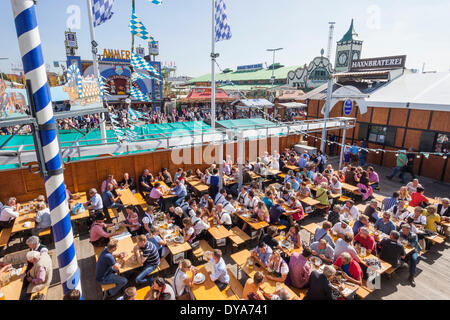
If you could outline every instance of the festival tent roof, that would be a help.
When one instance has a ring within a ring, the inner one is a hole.
[[[271,106],[275,105],[266,99],[242,99],[235,101],[231,104],[233,105],[237,104],[244,107],[249,108],[258,108],[273,107]]]
[[[288,109],[293,108],[300,108],[307,107],[307,105],[302,103],[292,102],[287,102],[283,103],[277,103],[278,106],[280,106],[288,108]]]
[[[438,73],[414,73],[406,74],[389,83],[370,94],[370,98],[366,99],[368,106],[380,107],[403,108],[428,110],[443,111],[450,111],[450,72],[442,72]]]
[[[181,102],[189,103],[200,102],[210,102],[211,100],[211,89],[209,88],[193,88],[189,93],[186,98],[182,99],[181,98]],[[216,88],[215,93],[215,97],[216,101],[221,102],[230,102],[234,100],[234,98],[227,94],[224,89],[218,88]]]

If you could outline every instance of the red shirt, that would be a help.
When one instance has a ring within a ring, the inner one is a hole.
[[[409,203],[410,206],[414,207],[419,206],[421,202],[428,202],[428,199],[422,194],[417,192],[413,192],[411,195],[411,200]]]
[[[361,268],[358,262],[356,262],[353,258],[351,262],[350,261],[349,272],[354,280],[359,280],[363,277],[363,273]],[[340,257],[335,261],[334,265],[335,265],[341,268],[342,266],[342,257]]]
[[[374,254],[376,250],[376,242],[373,236],[370,236],[370,234],[367,238],[363,238],[359,232],[354,238],[354,242],[358,242],[365,248],[371,250]]]

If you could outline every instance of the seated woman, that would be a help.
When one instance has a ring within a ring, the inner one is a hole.
[[[183,219],[183,224],[184,228],[182,229],[182,233],[184,237],[184,241],[190,243],[188,244],[192,244],[193,243],[196,236],[195,230],[192,223],[191,218],[186,217],[186,218]]]
[[[122,222],[121,225],[127,227],[127,229],[133,237],[137,235],[141,234],[142,228],[142,227],[139,221],[139,217],[133,206],[127,206],[126,208],[126,212],[127,216],[126,221]]]
[[[379,190],[379,177],[377,173],[375,172],[373,167],[371,166],[369,166],[367,170],[369,180],[371,184],[372,189]]]
[[[362,195],[362,200],[364,201],[366,200],[373,195],[373,191],[371,186],[369,185],[369,181],[367,172],[366,171],[362,171],[361,176],[359,179],[359,183],[358,181],[357,186],[360,189],[358,190]]]
[[[300,201],[293,196],[292,195],[289,199],[289,210],[284,211],[288,214],[290,214],[295,222],[297,222],[303,219],[304,217],[304,213],[303,208]]]
[[[360,286],[362,285],[363,272],[358,262],[352,258],[352,256],[347,252],[343,252],[337,259],[334,264],[339,271],[344,271],[341,273],[344,279],[350,282]]]
[[[301,248],[302,246],[301,234],[300,233],[301,229],[299,224],[295,223],[289,230],[289,231],[286,237],[289,241],[293,242],[298,248]]]
[[[409,202],[411,199],[410,194],[409,196],[408,190],[406,186],[402,186],[399,190],[399,197],[398,199],[399,201],[402,200],[406,202]]]
[[[200,169],[197,168],[195,172],[195,177],[201,180],[202,180],[204,174],[202,173]]]
[[[280,252],[279,250],[275,250],[270,257],[267,266],[267,270],[269,274],[266,277],[267,279],[272,280],[278,282],[284,282],[289,272],[289,268],[287,264],[281,257]]]
[[[329,207],[330,205],[328,194],[328,185],[326,182],[322,182],[316,192],[316,195],[315,200],[319,201],[320,204]]]
[[[255,213],[259,221],[264,221],[268,223],[270,222],[270,217],[269,212],[264,202],[260,201],[254,209],[254,213]]]
[[[304,180],[303,180],[297,193],[297,197],[309,197],[311,194],[310,188],[307,186],[307,182]]]

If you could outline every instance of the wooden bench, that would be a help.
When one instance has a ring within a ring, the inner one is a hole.
[[[44,295],[44,297],[46,297],[48,290],[48,286],[45,287],[39,291],[36,292],[31,294],[30,300],[33,300],[33,298],[40,294]]]
[[[38,235],[39,237],[43,237],[51,234],[51,228],[49,228],[47,229],[41,230]]]
[[[110,208],[108,209],[107,210],[108,214],[110,219],[112,220],[117,219],[119,218],[119,214],[116,208]]]
[[[363,280],[363,285],[361,286],[357,289],[356,294],[360,299],[364,299],[375,290],[371,289],[370,289],[366,286],[367,284],[366,280]]]
[[[165,270],[169,268],[170,266],[166,259],[164,258],[160,258],[160,264],[151,274],[151,275]]]
[[[141,206],[147,206],[147,202],[143,196],[139,193],[135,193],[134,195],[138,201]]]
[[[193,255],[199,260],[201,260],[205,252],[210,251],[208,252],[213,252],[214,249],[210,246],[206,240],[200,240],[199,243],[199,247],[193,250],[192,251]]]
[[[234,294],[238,299],[243,299],[243,287],[241,283],[239,281],[233,274],[229,268],[228,266],[227,268],[228,274],[230,279],[229,282],[229,286]]]
[[[250,240],[250,236],[238,227],[236,226],[229,231],[233,234],[229,236],[230,240],[233,242],[233,246],[237,247],[242,244]]]
[[[298,296],[300,300],[303,300],[306,295],[306,294],[308,290],[309,289],[299,289],[292,286],[289,286],[290,289]]]
[[[0,248],[6,247],[7,246],[11,235],[12,229],[13,228],[5,228],[0,231]]]
[[[101,284],[101,288],[103,295],[103,299],[107,298],[106,297],[106,293],[107,291],[116,287],[116,284]]]
[[[323,210],[329,207],[327,205],[317,204],[316,203],[315,208],[318,210]]]
[[[441,244],[445,242],[446,238],[446,237],[441,235],[437,235],[435,236],[429,236],[425,237],[425,239],[430,241],[434,244]]]

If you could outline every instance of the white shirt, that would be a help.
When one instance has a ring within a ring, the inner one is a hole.
[[[415,218],[415,215],[416,214],[412,213],[407,216],[414,219],[414,223],[421,224],[421,225],[425,225],[426,223],[426,217],[422,215],[421,215],[417,218]]]
[[[178,269],[174,278],[174,282],[175,286],[177,292],[176,293],[177,296],[181,296],[184,292],[186,285],[184,282],[188,277],[187,273],[184,272]]]
[[[246,192],[240,192],[237,199],[239,203],[246,205],[247,202],[248,204],[248,193]]]
[[[255,195],[251,200],[249,199],[248,203],[245,205],[250,209],[252,209],[256,207],[260,201],[260,199]]]
[[[416,188],[414,185],[412,181],[410,182],[406,185],[406,187],[410,194],[417,191],[417,187],[423,187],[420,185],[422,184],[418,184]]]
[[[224,196],[222,195],[224,194],[218,193],[217,193],[214,200],[215,205],[219,204],[223,204],[226,200]]]
[[[210,224],[205,222],[204,220],[199,218],[199,217],[196,216],[191,219],[193,226],[196,232],[196,234],[200,234],[203,230],[207,230],[210,228]]]
[[[217,213],[220,219],[220,223],[226,225],[232,225],[232,221],[231,217],[229,213],[225,211],[220,212],[222,213]]]
[[[237,211],[236,210],[232,205],[230,202],[227,202],[225,206],[223,207],[223,211],[225,211],[229,213],[229,214],[233,214]]]
[[[13,208],[9,206],[4,206],[0,214],[0,221],[9,221],[10,219],[14,219],[18,217],[19,215],[19,213]]]
[[[342,192],[342,185],[340,181],[338,180],[336,184],[332,184],[334,183],[332,181],[330,184],[331,189],[338,189],[338,191],[337,192],[333,190],[331,191],[334,193],[336,193],[341,194]]]
[[[348,232],[350,232],[353,236],[353,231],[351,227],[347,225],[347,227],[345,229],[341,227],[342,223],[343,222],[338,222],[332,227],[332,231],[338,234],[344,234]]]
[[[441,208],[441,212],[440,210],[439,215],[443,216],[448,208],[449,207],[445,208],[443,205]],[[436,207],[437,209],[437,206]]]
[[[354,220],[358,220],[359,216],[359,212],[355,205],[350,208],[350,210],[345,204],[340,211],[343,212],[346,218],[350,218]],[[349,209],[350,212],[350,216],[347,211],[344,212],[345,207],[346,208]]]

